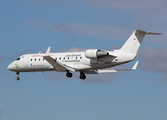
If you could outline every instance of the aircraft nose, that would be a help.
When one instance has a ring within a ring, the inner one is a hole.
[[[11,64],[7,67],[8,70],[12,70],[13,68]]]

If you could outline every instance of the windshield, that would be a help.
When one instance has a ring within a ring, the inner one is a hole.
[[[20,60],[20,57],[16,59],[16,60]]]

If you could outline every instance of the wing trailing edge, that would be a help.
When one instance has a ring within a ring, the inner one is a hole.
[[[133,69],[104,69],[100,70],[102,69],[93,71],[88,71],[85,73],[89,74],[93,74],[106,73],[111,73],[115,72],[124,71],[136,70],[136,69],[138,65],[138,61],[139,62],[138,60],[133,67],[131,68]]]

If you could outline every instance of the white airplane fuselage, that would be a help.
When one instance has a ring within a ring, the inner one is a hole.
[[[92,59],[86,58],[84,52],[66,52],[64,53],[50,53],[50,56],[60,63],[65,64],[69,66],[77,68],[76,69],[76,71],[89,71],[98,69],[102,69],[109,68],[115,66],[132,61],[136,56],[136,54],[126,53],[122,54],[122,52],[119,57],[119,52],[117,52],[117,57],[108,56],[97,59]],[[16,72],[31,72],[48,71],[57,71],[59,70],[55,70],[52,65],[47,62],[43,57],[46,54],[27,54],[20,56],[19,59],[14,61],[9,65],[7,69]],[[109,53],[113,51],[108,51]],[[62,72],[61,69],[60,72]]]

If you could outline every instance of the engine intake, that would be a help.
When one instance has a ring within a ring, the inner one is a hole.
[[[85,55],[88,59],[89,58],[93,59],[103,57],[109,55],[109,53],[105,51],[102,51],[98,49],[89,49],[85,51]]]

